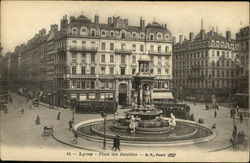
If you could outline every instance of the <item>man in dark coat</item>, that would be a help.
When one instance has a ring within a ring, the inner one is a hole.
[[[217,111],[215,109],[214,114],[214,118],[218,117],[217,116]]]
[[[60,116],[61,112],[60,111],[57,115],[57,120],[60,120]]]

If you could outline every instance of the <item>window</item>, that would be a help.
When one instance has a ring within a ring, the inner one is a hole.
[[[158,68],[158,73],[160,76],[161,72],[161,68]]]
[[[140,38],[143,39],[144,39],[144,34],[140,34]]]
[[[72,59],[76,59],[76,53],[72,53]]]
[[[121,44],[121,50],[125,50],[126,44]]]
[[[121,69],[121,75],[125,75],[125,68],[121,68],[120,71]]]
[[[125,55],[121,55],[121,63],[125,63]]]
[[[215,63],[213,59],[212,61],[212,67],[216,66],[215,65]]]
[[[158,52],[161,52],[161,46],[158,46]]]
[[[218,60],[217,63],[217,67],[221,66],[220,65]]]
[[[217,77],[220,77],[220,70],[217,70]]]
[[[95,75],[95,67],[91,67],[91,75]]]
[[[95,87],[95,81],[92,80],[91,83],[91,89],[94,89]],[[95,98],[95,94],[92,95],[94,95],[93,98]],[[90,93],[89,95],[91,95]]]
[[[84,89],[85,89],[85,80],[82,80],[81,84],[81,88]]]
[[[77,29],[73,29],[73,30],[72,34],[75,35],[77,35]]]
[[[95,62],[95,54],[91,54],[91,62]]]
[[[104,42],[102,42],[101,45],[101,49],[104,50],[106,49],[106,46]]]
[[[168,53],[169,51],[169,47],[167,45],[165,48],[165,52]]]
[[[132,38],[136,38],[136,34],[134,32],[132,36],[134,37]]]
[[[169,74],[169,72],[168,68],[165,68],[165,73],[168,74]]]
[[[222,67],[224,67],[225,66],[224,61],[225,60],[220,61],[222,62]]]
[[[144,45],[140,45],[140,52],[143,52],[144,50]]]
[[[160,56],[158,56],[158,64],[161,65],[162,61]]]
[[[78,81],[77,79],[77,88],[80,88],[80,84],[81,84],[79,79]]]
[[[150,34],[150,40],[154,40],[154,35],[152,34]]]
[[[72,74],[75,75],[76,73],[76,67],[74,65],[72,68]]]
[[[82,66],[81,71],[82,75],[85,75],[85,68],[86,67]]]
[[[85,48],[86,46],[86,42],[84,41],[82,41],[82,47]]]
[[[91,42],[92,49],[93,48],[95,47],[95,42]]]
[[[212,55],[214,58],[215,54],[215,51],[212,51]]]
[[[229,61],[227,61],[226,64],[227,67],[229,67]]]
[[[105,62],[105,54],[102,54],[101,57],[101,62]]]
[[[77,47],[77,41],[72,41],[72,47],[76,49]]]
[[[136,63],[136,56],[132,56],[132,63]]]
[[[132,75],[135,75],[136,71],[136,69],[134,68],[132,68]]]
[[[114,55],[110,55],[110,63],[114,63]]]
[[[212,77],[216,76],[215,75],[215,73],[213,69],[212,71]]]
[[[133,44],[132,47],[133,52],[137,51],[136,50],[136,44]]]
[[[110,50],[113,51],[114,49],[114,43],[110,43]]]
[[[105,72],[105,67],[101,67],[101,74],[103,74],[104,76]]]
[[[91,36],[95,36],[95,31],[93,29],[91,32]]]
[[[106,35],[105,31],[102,31],[102,36],[105,36]]]
[[[114,67],[110,67],[110,75],[113,75],[114,73]]]
[[[217,57],[221,56],[220,55],[220,51],[217,51]]]
[[[150,45],[150,51],[154,51],[154,46],[152,45]]]
[[[221,76],[224,77],[224,71],[222,70]]]
[[[86,54],[84,53],[82,53],[81,57],[82,55],[82,62],[85,62],[86,60]]]
[[[125,34],[124,31],[121,35],[121,38],[125,38]]]
[[[110,36],[113,37],[114,37],[114,32],[110,32]]]
[[[162,35],[159,33],[157,36],[158,39],[162,39]]]

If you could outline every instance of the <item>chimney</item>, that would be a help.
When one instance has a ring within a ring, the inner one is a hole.
[[[183,35],[179,35],[179,43],[182,44],[183,42]]]
[[[212,27],[211,34],[213,37],[215,33],[214,28],[215,27]]]
[[[226,31],[226,40],[229,42],[231,42],[231,31]]]
[[[124,19],[125,24],[125,28],[129,27],[128,26],[128,19]]]
[[[189,33],[189,38],[190,42],[193,42],[194,40],[194,33],[192,32]]]
[[[140,28],[143,32],[145,29],[145,20],[141,19],[143,18],[141,16],[140,23]]]
[[[176,37],[174,35],[173,40],[173,45],[177,44],[176,43]]]
[[[205,39],[205,30],[203,28],[203,18],[201,21],[201,30],[200,31],[201,39]]]
[[[108,24],[110,24],[111,26],[112,22],[112,18],[110,17],[108,17]]]
[[[165,24],[164,28],[165,26],[165,30],[167,28],[167,24]]]
[[[97,15],[95,15],[94,19],[94,23],[97,24],[99,24],[99,16]]]

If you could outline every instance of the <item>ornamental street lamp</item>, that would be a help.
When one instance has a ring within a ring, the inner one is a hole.
[[[103,149],[106,149],[106,122],[107,114],[103,112],[101,112],[101,115],[104,120],[104,128],[103,126],[104,130],[104,136],[103,145]]]

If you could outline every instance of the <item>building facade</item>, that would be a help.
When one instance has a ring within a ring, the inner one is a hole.
[[[239,50],[237,58],[239,61],[240,62],[239,67],[239,75],[237,76],[238,84],[238,88],[237,92],[233,98],[232,99],[237,102],[237,106],[238,105],[241,107],[248,108],[249,101],[249,38],[250,40],[249,33],[249,26],[243,28],[241,28],[239,32],[236,35],[236,40],[239,45]]]
[[[174,45],[173,50],[173,78],[175,97],[179,99],[195,99],[199,101],[203,101],[212,102],[212,97],[216,98],[218,102],[229,100],[235,92],[237,88],[237,81],[235,78],[238,72],[238,64],[236,59],[236,55],[238,50],[238,45],[235,40],[231,39],[231,32],[229,31],[226,32],[226,37],[224,37],[213,30],[213,29],[209,32],[205,33],[205,30],[201,28],[200,32],[194,38],[194,33],[191,32],[189,35],[189,40],[187,39],[184,40],[181,34],[179,38],[179,42]]]
[[[66,101],[75,97],[78,101],[97,99],[102,100],[109,99],[113,99],[121,105],[130,105],[133,101],[133,85],[132,76],[138,72],[138,59],[144,54],[149,55],[152,61],[151,68],[151,72],[156,75],[155,86],[155,92],[171,92],[171,85],[170,81],[172,77],[172,38],[171,34],[166,27],[155,22],[146,26],[144,20],[140,19],[140,26],[129,26],[128,19],[122,19],[118,17],[108,18],[107,24],[103,24],[99,23],[99,17],[95,15],[94,22],[83,15],[76,17],[70,17],[70,23],[65,15],[61,21],[61,28],[57,37],[55,60],[55,84],[57,89],[56,102],[64,106]]]
[[[19,66],[18,71],[20,79],[18,83],[17,87],[24,89],[25,95],[39,98],[48,103],[54,105],[66,106],[71,99],[77,99],[78,101],[91,100],[113,100],[117,102],[121,105],[128,105],[132,104],[134,91],[132,78],[138,71],[138,60],[143,55],[148,55],[151,59],[150,72],[156,76],[154,86],[154,94],[155,98],[163,98],[169,96],[171,99],[172,59],[172,36],[166,25],[162,25],[154,21],[146,26],[145,21],[141,18],[139,26],[129,26],[129,19],[122,19],[119,17],[109,17],[107,23],[99,23],[99,17],[95,16],[93,21],[83,15],[76,17],[72,17],[68,20],[66,14],[61,20],[59,30],[57,24],[52,24],[48,33],[43,29],[24,45],[14,52],[15,56],[19,56],[18,63],[14,63]],[[15,70],[13,64],[12,69]]]

